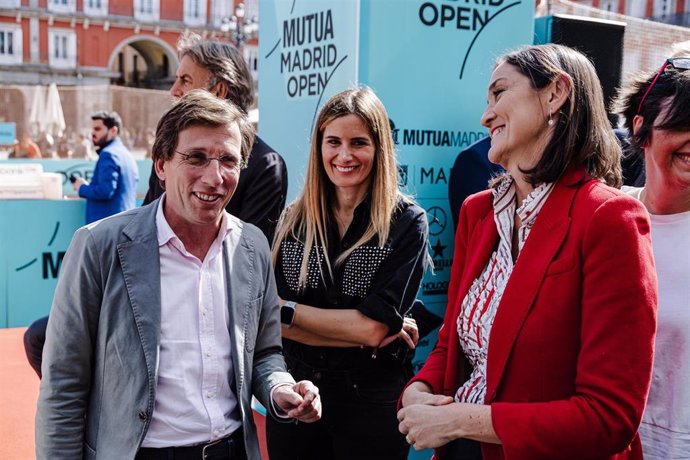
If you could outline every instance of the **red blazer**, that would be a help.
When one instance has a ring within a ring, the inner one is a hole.
[[[486,404],[491,405],[493,426],[503,445],[482,444],[483,460],[594,459],[642,459],[641,445],[636,432],[642,416],[650,383],[656,322],[657,284],[651,244],[649,216],[640,202],[587,176],[582,169],[570,172],[558,182],[541,211],[518,259],[505,290],[492,327],[488,351]],[[490,190],[469,198],[462,207],[458,229],[445,319],[436,347],[415,379],[426,382],[438,393],[452,396],[468,376],[467,367],[457,336],[456,323],[462,301],[475,278],[482,272],[498,242]]]

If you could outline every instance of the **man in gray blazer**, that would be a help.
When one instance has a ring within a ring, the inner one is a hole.
[[[160,119],[153,149],[154,170],[165,187],[165,195],[149,204],[78,229],[65,256],[49,319],[36,421],[37,459],[157,459],[161,458],[260,459],[260,453],[250,403],[252,394],[277,418],[311,422],[320,419],[321,406],[317,388],[309,381],[295,383],[285,367],[281,351],[281,335],[277,296],[268,246],[260,230],[231,216],[224,210],[251,149],[254,133],[243,112],[203,90],[192,90]]]

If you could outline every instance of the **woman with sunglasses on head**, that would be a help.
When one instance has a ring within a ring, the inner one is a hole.
[[[268,449],[271,460],[297,459],[329,460],[406,459],[409,447],[397,429],[396,402],[409,377],[406,370],[405,351],[416,344],[418,331],[414,322],[404,316],[415,299],[427,261],[428,224],[425,212],[409,198],[399,192],[395,153],[388,116],[382,103],[369,88],[347,89],[330,98],[321,110],[316,121],[307,165],[304,190],[282,215],[273,245],[274,265],[279,296],[286,301],[281,309],[285,360],[294,376],[309,375],[319,388],[324,410],[323,419],[313,426],[288,424],[267,420]]]
[[[642,202],[650,213],[653,247],[659,283],[658,327],[655,343],[654,369],[650,392],[640,430],[645,459],[658,460],[688,458],[690,452],[690,49],[683,55],[668,59],[658,72],[643,72],[631,78],[622,88],[613,108],[624,118],[626,126],[632,134],[630,144],[631,154],[644,157],[646,182],[644,187],[623,189]]]
[[[499,58],[490,80],[487,107],[481,120],[491,135],[490,160],[503,166],[507,172],[493,183],[492,189],[467,198],[461,208],[445,319],[435,348],[401,397],[400,428],[414,448],[439,448],[437,459],[531,460],[550,459],[641,459],[641,448],[637,432],[650,382],[656,303],[656,284],[647,213],[641,204],[615,188],[621,185],[620,148],[607,119],[600,82],[590,61],[581,53],[560,45],[526,46]]]

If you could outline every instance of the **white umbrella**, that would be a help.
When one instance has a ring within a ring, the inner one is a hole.
[[[29,118],[29,122],[33,133],[37,135],[45,130],[46,100],[45,88],[41,85],[36,85],[34,89],[33,98]]]
[[[46,115],[45,119],[46,131],[56,137],[61,137],[66,127],[58,89],[55,83],[51,83],[48,89],[48,92],[45,111]]]

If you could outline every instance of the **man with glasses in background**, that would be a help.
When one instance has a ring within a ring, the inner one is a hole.
[[[211,40],[205,40],[196,33],[187,33],[180,38],[177,45],[180,62],[170,94],[177,99],[193,89],[205,89],[220,98],[228,100],[247,114],[254,101],[254,83],[250,72],[240,52],[232,44]],[[286,166],[281,156],[257,136],[252,147],[247,167],[241,172],[236,192],[226,208],[229,213],[260,228],[270,243],[279,218],[286,201],[288,179]],[[164,192],[153,170],[149,180],[149,189],[143,203],[148,204]]]

